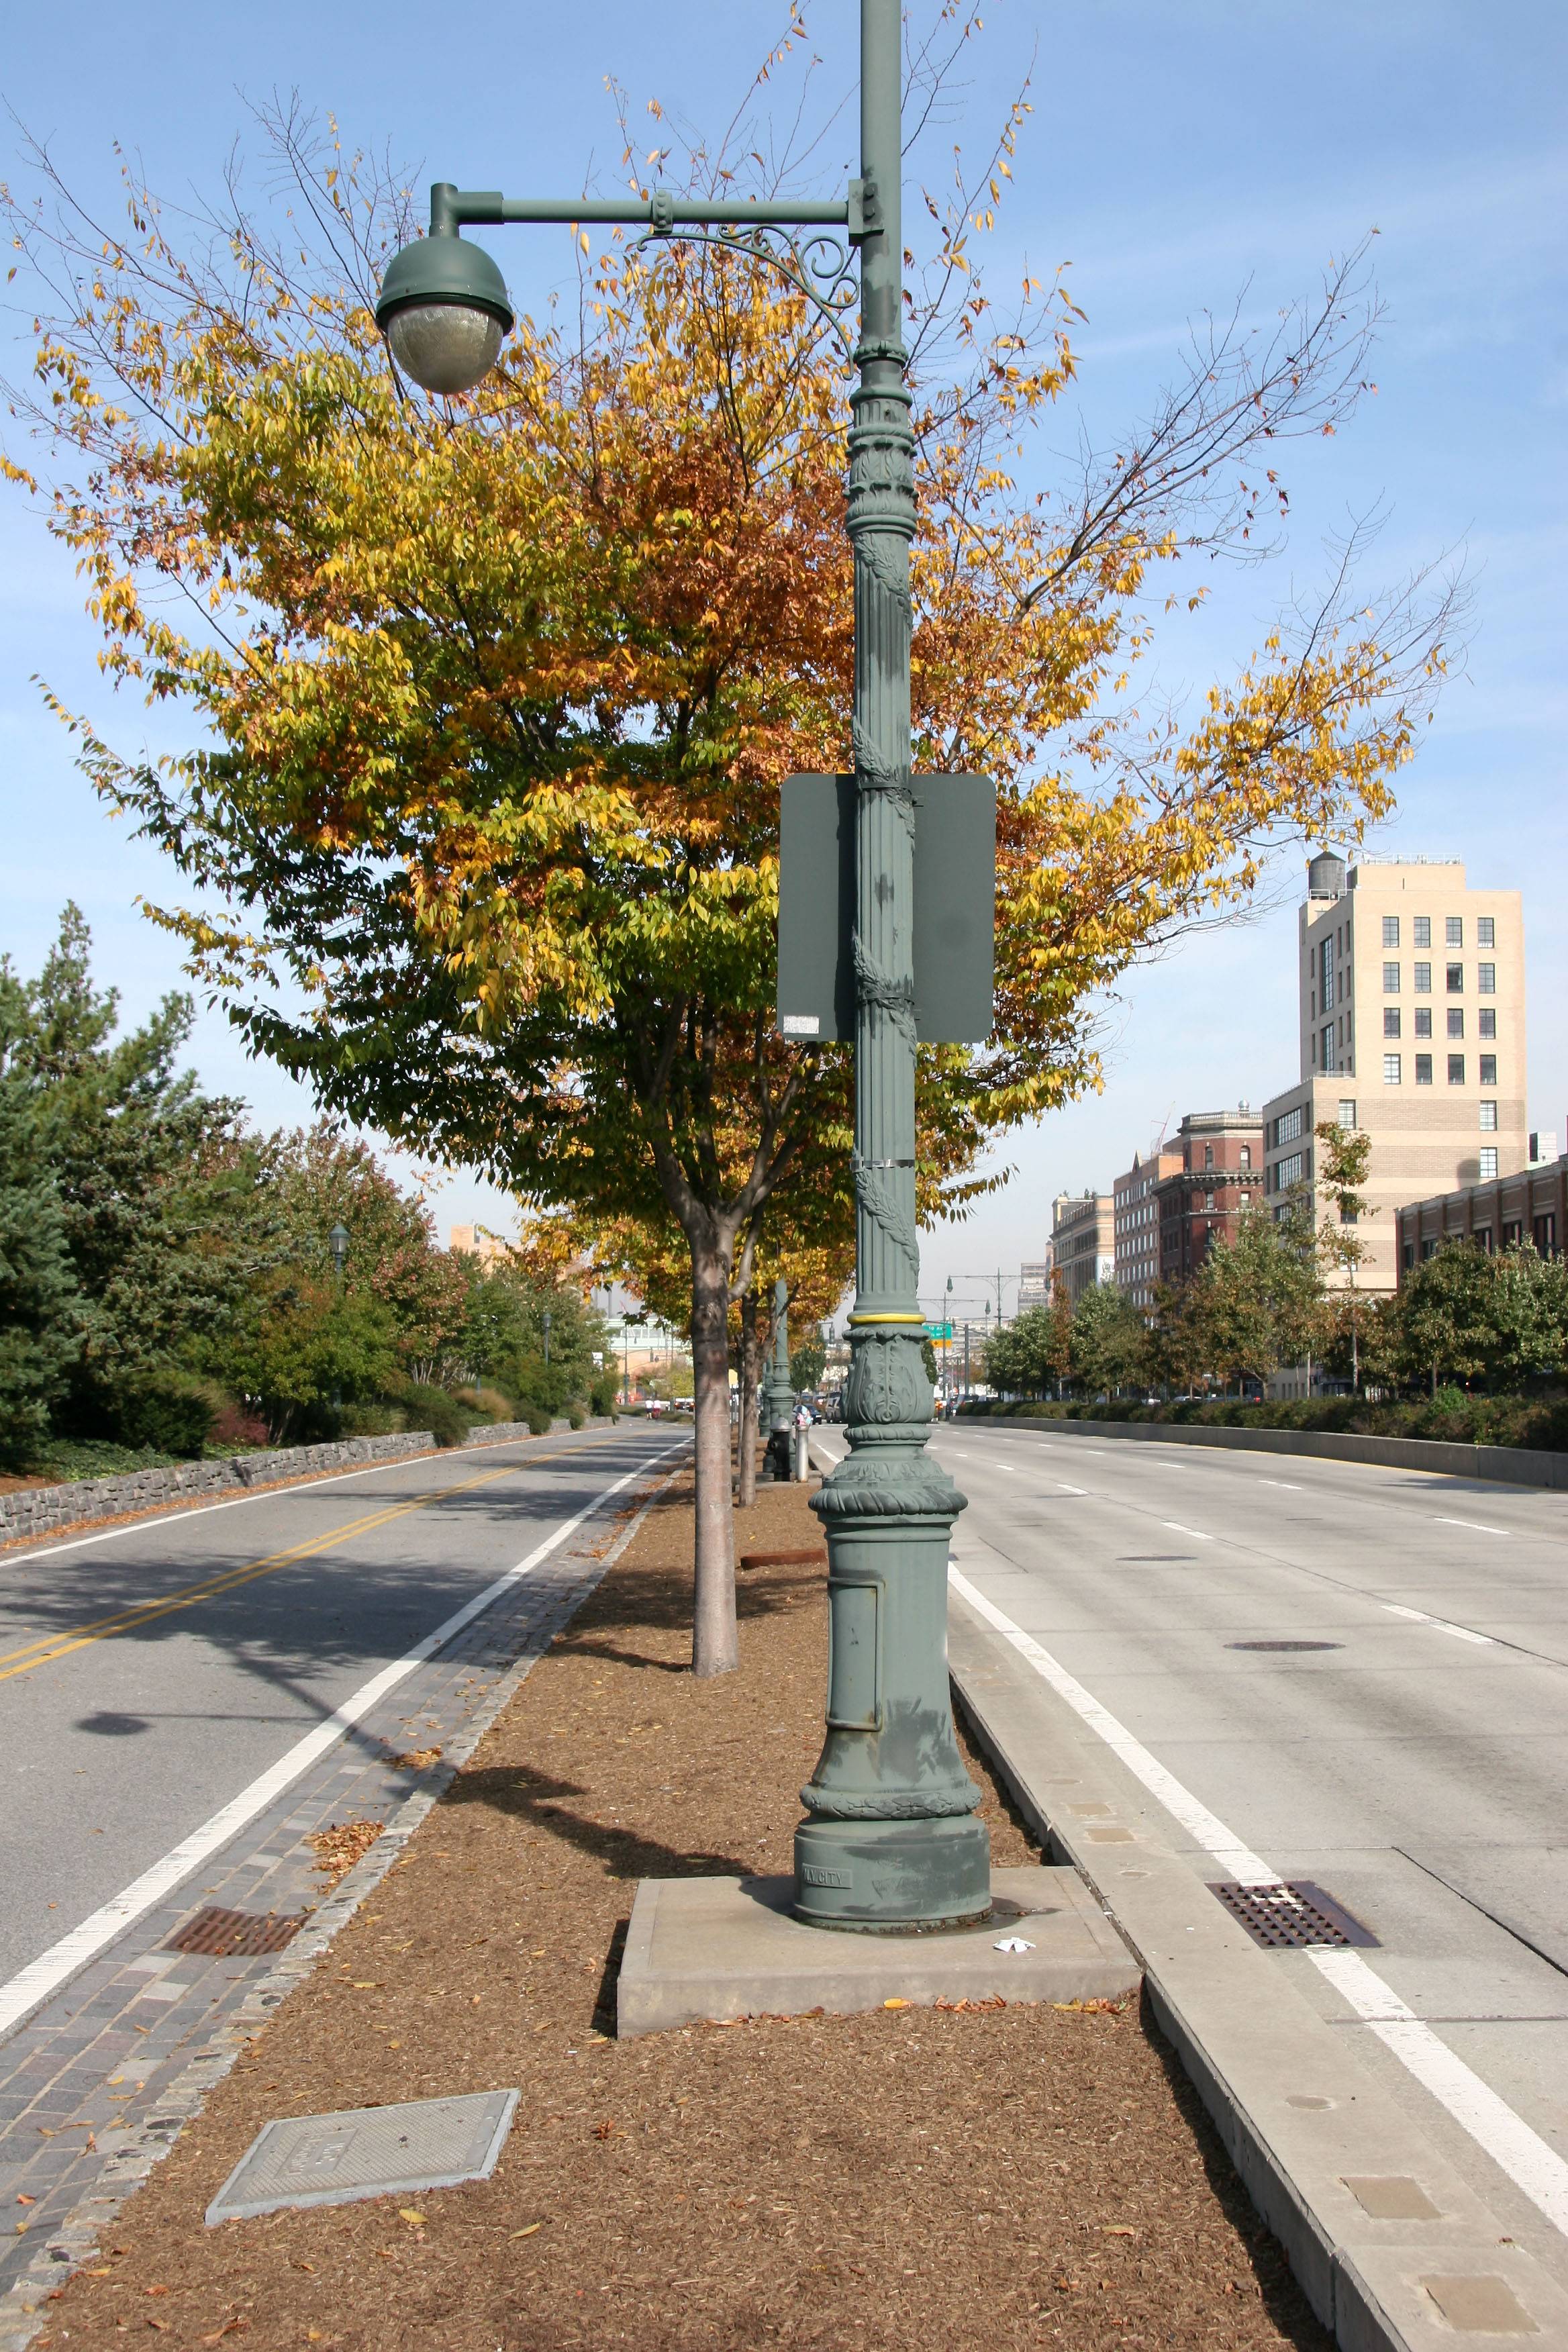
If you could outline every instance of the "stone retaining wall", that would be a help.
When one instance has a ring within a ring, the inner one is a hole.
[[[268,1486],[328,1471],[347,1469],[426,1454],[436,1449],[432,1432],[416,1431],[189,1462],[95,1479],[69,1481],[0,1495],[0,1544],[39,1535],[66,1525],[110,1519],[238,1487]],[[467,1442],[470,1446],[513,1442],[531,1435],[528,1423],[477,1426]],[[552,1431],[570,1429],[570,1421],[561,1417],[552,1423]]]

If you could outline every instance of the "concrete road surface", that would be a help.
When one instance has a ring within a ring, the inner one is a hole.
[[[1568,2158],[1568,1496],[1394,1469],[1108,1438],[1091,1425],[962,1423],[937,1431],[933,1448],[970,1500],[953,1538],[961,1572],[1088,1690],[1194,1797],[1282,1878],[1317,1882],[1373,1933],[1376,1974],[1561,2156]],[[1353,2029],[1335,1992],[1312,1971],[1325,2013]],[[843,1454],[842,1432],[816,1432],[818,1456]],[[1194,1844],[1194,1863],[1210,1881],[1227,1875]],[[1423,2099],[1406,2077],[1400,2096]]]
[[[521,1445],[478,1448],[389,1465],[0,1556],[0,1988],[274,1769],[382,1668],[390,1667],[618,1482],[623,1488],[682,1443],[679,1433],[633,1423]],[[399,1686],[399,1701],[418,1704],[418,1676]]]

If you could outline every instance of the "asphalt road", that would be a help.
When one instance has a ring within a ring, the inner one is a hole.
[[[965,1423],[937,1431],[933,1447],[970,1500],[953,1539],[962,1573],[1070,1673],[1205,1805],[1282,1876],[1322,1885],[1377,1937],[1376,1972],[1563,2157],[1568,2145],[1568,1496],[1401,1470],[1110,1439],[1085,1425]],[[841,1432],[816,1432],[818,1454],[841,1454]],[[1283,1640],[1325,1645],[1294,1652],[1237,1646]],[[1321,1983],[1324,2013],[1344,2022],[1335,1993]]]
[[[680,1442],[669,1432],[630,1423],[527,1445],[473,1449],[381,1467],[0,1557],[0,1986],[74,1928],[257,1781],[382,1669],[403,1656],[626,1474],[651,1465]]]

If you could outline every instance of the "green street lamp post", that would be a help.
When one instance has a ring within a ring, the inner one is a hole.
[[[774,1340],[772,1360],[763,1388],[762,1416],[767,1433],[767,1463],[769,1472],[775,1483],[790,1479],[793,1469],[793,1426],[795,1396],[790,1376],[788,1334],[788,1288],[783,1276],[776,1281],[773,1297]]]
[[[459,236],[461,226],[527,221],[640,225],[654,237],[682,236],[732,247],[779,268],[836,321],[846,268],[824,269],[818,255],[835,228],[859,250],[860,326],[850,434],[847,528],[854,549],[856,856],[855,1176],[857,1198],[857,1284],[845,1399],[849,1452],[812,1501],[826,1526],[829,1555],[830,1650],[826,1738],[795,1837],[795,1913],[815,1925],[871,1932],[921,1932],[984,1917],[990,1906],[989,1842],[954,1738],[946,1663],[947,1570],[951,1528],[965,1500],[927,1451],[933,1401],[923,1366],[915,1197],[914,797],[911,786],[910,546],[916,520],[910,404],[902,326],[900,0],[861,0],[861,173],[840,204],[685,202],[660,189],[645,201],[526,200],[433,186],[429,236],[397,253],[385,272],[376,313],[398,367],[430,392],[469,390],[493,366],[513,315],[495,262]],[[810,231],[780,254],[774,231]]]

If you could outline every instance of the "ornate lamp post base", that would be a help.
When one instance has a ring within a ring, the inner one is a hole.
[[[829,1684],[825,1745],[811,1781],[801,1793],[808,1813],[795,1835],[795,1915],[810,1924],[866,1933],[926,1933],[984,1919],[991,1907],[989,1840],[953,1733],[946,1656],[948,1559],[952,1528],[966,1499],[924,1447],[931,1404],[917,1343],[901,1318],[899,1325],[856,1331],[849,1390],[851,1452],[812,1501],[826,1532],[829,1553]]]

